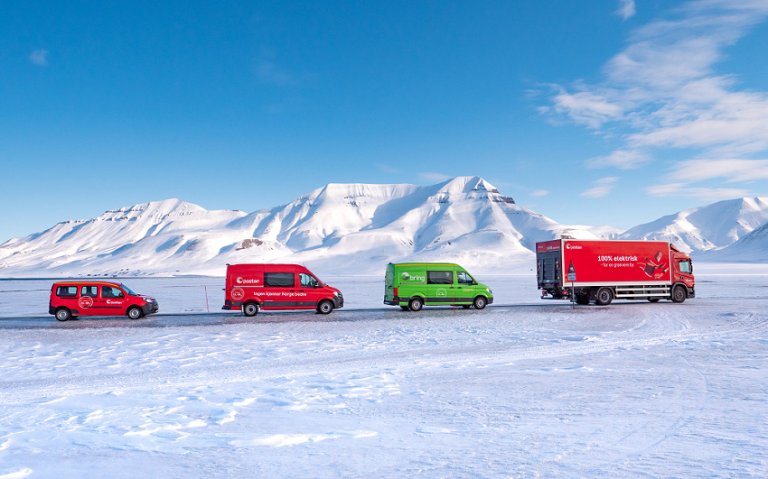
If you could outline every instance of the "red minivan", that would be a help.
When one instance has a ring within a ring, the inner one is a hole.
[[[224,310],[241,310],[247,316],[254,316],[261,310],[316,309],[318,313],[329,314],[333,309],[343,307],[343,296],[339,290],[323,283],[304,266],[295,264],[236,264],[227,266]]]
[[[55,316],[58,321],[65,321],[76,316],[119,316],[126,315],[131,319],[138,319],[144,316],[158,311],[158,304],[154,298],[137,294],[123,284],[119,283],[103,281],[69,281],[54,283],[51,289],[49,305],[49,313]]]

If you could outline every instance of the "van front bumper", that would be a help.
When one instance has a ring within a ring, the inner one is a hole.
[[[344,305],[344,300],[343,296],[340,292],[338,295],[333,298],[334,307],[335,309],[342,308]]]
[[[148,302],[141,308],[144,315],[148,315],[151,314],[156,313],[159,311],[159,307],[157,302]]]

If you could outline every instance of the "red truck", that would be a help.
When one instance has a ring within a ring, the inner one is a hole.
[[[559,239],[537,243],[536,250],[538,287],[542,292],[542,298],[568,299],[573,298],[577,304],[588,304],[592,301],[599,305],[609,305],[615,298],[626,299],[646,299],[652,302],[668,299],[676,303],[682,303],[688,298],[695,297],[695,283],[691,258],[669,242],[659,241],[580,240],[572,239]]]
[[[344,299],[340,291],[322,282],[304,266],[295,264],[228,264],[226,273],[224,310],[241,310],[245,316],[254,316],[261,310],[315,309],[319,314],[329,314],[335,309],[343,307]]]

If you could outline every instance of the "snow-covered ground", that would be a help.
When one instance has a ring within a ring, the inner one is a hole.
[[[138,321],[123,319],[88,319],[59,323],[46,314],[50,281],[0,281],[0,477],[620,477],[768,477],[768,275],[699,272],[696,298],[683,304],[628,302],[572,309],[568,303],[539,300],[532,276],[479,276],[493,288],[498,302],[484,311],[442,308],[410,313],[382,306],[383,285],[379,277],[323,278],[344,291],[348,306],[327,316],[304,313],[262,313],[254,320],[220,311],[223,281],[218,278],[126,279],[133,289],[157,296],[163,314]]]

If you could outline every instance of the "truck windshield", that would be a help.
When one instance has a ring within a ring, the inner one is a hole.
[[[692,265],[690,260],[684,260],[679,263],[680,272],[685,273],[692,273]]]
[[[121,288],[129,295],[134,296],[138,296],[138,294],[133,291],[128,287],[124,284],[121,283]]]

